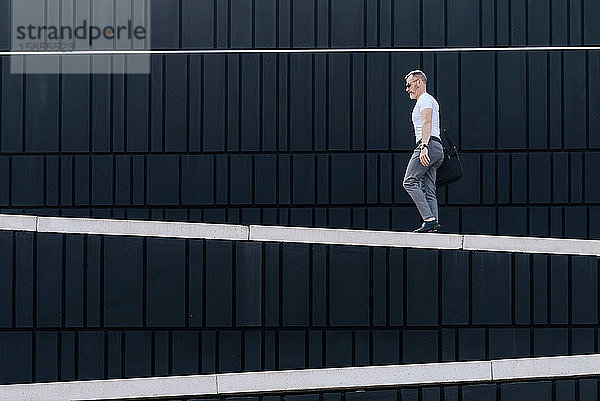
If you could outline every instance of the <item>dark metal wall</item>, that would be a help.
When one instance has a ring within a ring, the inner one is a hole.
[[[600,40],[600,28],[597,23],[600,7],[595,0],[499,0],[492,2],[480,0],[289,0],[151,0],[151,39],[155,48],[287,48],[457,46],[580,45],[597,45]],[[10,8],[8,0],[2,0],[0,47],[7,49],[10,43]]]
[[[145,238],[114,237],[0,232],[0,383],[264,370],[472,360],[593,353],[599,351],[599,258],[474,252]]]
[[[464,180],[440,191],[441,218],[447,231],[594,238],[600,237],[600,194],[594,174],[600,164],[600,51],[539,52],[285,54],[153,56],[151,75],[10,75],[8,57],[1,58],[0,206],[3,211],[35,214],[320,226],[409,230],[419,223],[418,215],[400,182],[413,144],[410,116],[413,103],[405,94],[403,76],[409,70],[418,66],[430,74],[429,89],[441,103],[442,123],[459,144],[466,172]],[[453,1],[450,6],[444,1],[301,1],[234,0],[228,1],[153,1],[152,39],[155,48],[211,48],[447,46],[571,45],[600,43],[599,6],[596,1]],[[4,27],[0,47],[7,48],[8,24]],[[2,8],[8,12],[8,0],[2,0]]]
[[[0,57],[0,207],[3,212],[53,215],[275,224],[408,230],[419,224],[417,212],[400,184],[413,145],[410,118],[412,103],[404,92],[404,73],[418,66],[430,75],[429,88],[441,104],[442,122],[458,142],[465,169],[464,180],[440,191],[441,219],[448,231],[586,238],[600,238],[600,191],[594,174],[600,165],[600,51],[595,51],[531,52],[296,54],[153,56],[151,75],[10,75],[8,57]],[[0,234],[0,379],[2,383],[409,362],[444,361],[599,352],[598,258],[365,248],[39,234],[7,232]],[[594,0],[512,1],[219,0],[219,1],[153,1],[152,37],[155,48],[214,48],[567,45],[600,43],[600,3]],[[0,0],[0,48],[8,49],[8,0]],[[392,397],[428,399],[429,390],[406,389]],[[569,381],[567,394],[583,394],[596,386]],[[562,398],[558,382],[514,386],[540,386]],[[489,389],[502,395],[510,384]],[[459,388],[460,399],[471,399]]]

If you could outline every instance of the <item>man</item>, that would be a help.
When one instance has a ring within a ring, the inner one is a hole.
[[[437,232],[441,227],[438,218],[438,208],[436,196],[436,178],[437,170],[442,163],[444,155],[440,135],[439,103],[428,93],[426,88],[427,78],[421,70],[414,70],[405,75],[406,91],[412,99],[417,100],[412,112],[412,119],[417,146],[413,153],[406,170],[403,185],[415,204],[423,220],[422,226],[418,228],[413,232]]]

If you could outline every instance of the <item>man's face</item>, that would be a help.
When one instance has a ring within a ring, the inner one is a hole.
[[[411,75],[406,80],[406,91],[409,95],[411,99],[416,99],[417,97],[417,93],[418,87],[420,80]]]

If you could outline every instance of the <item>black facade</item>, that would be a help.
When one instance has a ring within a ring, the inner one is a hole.
[[[448,232],[600,239],[600,191],[595,173],[600,166],[600,57],[599,50],[369,53],[349,49],[397,47],[593,45],[600,44],[600,3],[596,0],[478,0],[280,0],[152,0],[152,41],[155,49],[348,48],[348,53],[167,55],[153,56],[151,75],[11,75],[8,56],[0,56],[0,211],[4,213],[328,227],[412,230],[420,221],[401,183],[406,163],[414,145],[410,117],[413,103],[404,92],[404,73],[418,67],[429,75],[429,90],[440,102],[442,123],[457,141],[466,174],[461,181],[439,191],[441,221]],[[599,258],[475,252],[0,232],[0,383],[8,383],[466,360],[599,353]],[[414,388],[379,391],[264,396],[262,401],[335,401],[349,399],[441,400],[598,399],[597,379]],[[0,0],[0,49],[9,49],[9,1]]]
[[[151,75],[10,75],[8,57],[2,57],[2,130],[0,138],[0,205],[4,212],[53,215],[409,230],[418,225],[418,216],[400,182],[413,144],[410,114],[413,104],[404,91],[404,74],[417,66],[429,73],[429,89],[440,101],[442,123],[458,143],[466,172],[464,180],[440,191],[441,220],[449,232],[528,235],[579,238],[599,238],[600,196],[594,173],[600,162],[600,138],[596,128],[600,122],[600,50],[572,51],[392,53],[179,55],[153,56]],[[600,15],[596,1],[495,1],[436,2],[235,0],[231,1],[152,1],[152,35],[154,48],[289,48],[566,45],[589,45],[600,42],[600,30],[595,22]],[[5,28],[0,44],[5,50],[9,44]]]
[[[246,371],[456,361],[598,353],[599,297],[599,259],[595,257],[528,255],[522,254],[219,241],[0,232],[2,255],[2,311],[0,315],[0,379],[3,383],[233,372]]]

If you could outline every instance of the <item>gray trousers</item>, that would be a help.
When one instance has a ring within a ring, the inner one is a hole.
[[[429,143],[429,152],[430,162],[429,166],[423,166],[419,160],[420,150],[419,146],[415,149],[407,166],[403,182],[403,186],[410,196],[415,204],[423,220],[433,217],[438,218],[438,208],[436,194],[436,180],[437,170],[442,163],[444,155],[442,146],[439,142],[431,140]]]

